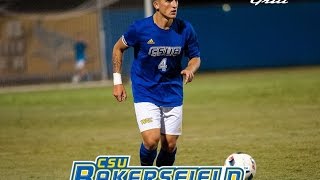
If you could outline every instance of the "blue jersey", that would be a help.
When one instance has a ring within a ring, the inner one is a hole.
[[[128,46],[134,47],[134,60],[131,69],[132,90],[135,103],[140,102],[150,102],[160,106],[169,107],[180,106],[183,102],[183,78],[181,74],[182,68],[181,63],[184,55],[189,58],[200,57],[200,54],[198,40],[195,32],[191,24],[185,21],[175,18],[169,30],[165,30],[160,28],[154,23],[152,15],[151,17],[136,21],[129,27],[129,29],[122,37],[123,42]]]
[[[86,46],[85,42],[79,41],[77,42],[76,42],[74,46],[75,52],[75,57],[76,61],[85,60],[86,58],[85,50],[87,46]]]

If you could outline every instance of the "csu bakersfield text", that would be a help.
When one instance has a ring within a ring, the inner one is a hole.
[[[239,167],[211,166],[168,166],[159,168],[154,166],[129,166],[130,156],[119,156],[101,155],[96,158],[95,162],[91,161],[74,161],[73,164],[70,176],[70,180],[244,180],[245,176],[245,173],[243,169]]]

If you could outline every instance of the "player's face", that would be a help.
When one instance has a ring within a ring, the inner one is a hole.
[[[176,18],[177,14],[178,6],[178,0],[156,0],[155,3],[155,8],[165,17],[169,19],[171,19]]]

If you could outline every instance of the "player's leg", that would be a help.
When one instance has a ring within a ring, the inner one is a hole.
[[[168,135],[162,134],[161,137],[161,149],[158,155],[156,163],[156,166],[160,167],[163,166],[172,166],[174,163],[177,150],[177,146],[176,146],[179,135]]]
[[[157,154],[157,147],[160,140],[160,108],[157,106],[151,103],[147,103],[143,102],[143,103],[134,103],[137,121],[141,134],[143,141],[143,142],[140,147],[140,161],[142,166],[152,166],[155,158]]]
[[[84,60],[76,60],[75,69],[75,73],[73,77],[72,82],[77,83],[80,81],[81,81],[82,75],[81,77],[81,72],[84,67]]]
[[[162,108],[161,135],[161,149],[158,155],[156,164],[158,167],[163,166],[172,166],[174,163],[177,150],[177,141],[180,134],[181,136],[182,130],[182,106],[177,106],[179,107],[167,108]]]
[[[152,166],[157,154],[157,148],[160,138],[160,128],[155,128],[157,129],[153,129],[147,130],[141,133],[143,141],[143,143],[141,143],[140,150],[140,162],[142,166]]]
[[[81,78],[79,79],[87,81],[89,80],[87,68],[86,70],[86,60],[83,60],[83,65],[81,67],[79,74]]]

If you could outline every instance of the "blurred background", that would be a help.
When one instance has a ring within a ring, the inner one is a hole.
[[[28,0],[0,0],[0,87],[16,85],[66,82],[70,82],[75,71],[74,66],[74,44],[79,32],[87,42],[87,59],[86,68],[88,72],[88,80],[107,80],[111,78],[112,71],[111,54],[113,45],[133,21],[152,14],[151,0]],[[320,2],[309,0],[288,0],[288,4],[260,4],[256,6],[248,0],[217,0],[213,1],[203,0],[194,1],[190,0],[180,0],[178,16],[192,22],[199,37],[201,51],[202,65],[200,71],[212,71],[236,69],[266,68],[275,67],[320,65]],[[133,49],[125,54],[123,68],[124,77],[128,78],[133,55]]]

